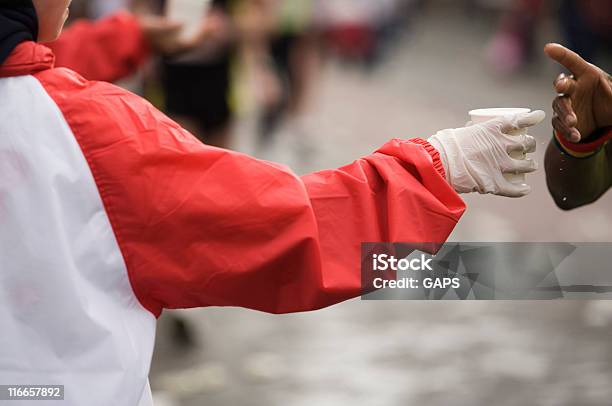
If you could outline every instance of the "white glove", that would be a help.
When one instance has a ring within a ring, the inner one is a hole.
[[[510,133],[533,126],[544,120],[546,114],[542,111],[527,113],[495,119],[484,123],[469,126],[465,128],[442,130],[428,140],[439,152],[446,171],[448,183],[459,193],[478,192],[482,194],[493,194],[510,197],[521,197],[531,193],[531,187],[524,183],[518,184],[508,181],[503,174],[523,174],[537,171],[537,163],[531,159],[515,159],[510,156],[511,153],[531,153],[536,151],[536,140],[530,135],[508,135]]]

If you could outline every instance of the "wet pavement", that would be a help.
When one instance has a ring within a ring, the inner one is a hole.
[[[520,405],[565,406],[612,405],[612,305],[605,302],[368,302],[356,300],[318,312],[298,315],[272,316],[239,309],[207,309],[179,313],[197,333],[195,350],[175,343],[168,313],[161,321],[151,379],[158,406],[281,405],[285,406],[390,405]],[[490,20],[469,19],[457,9],[432,9],[422,16],[389,60],[372,73],[337,64],[327,65],[321,74],[314,111],[301,122],[297,136],[294,125],[287,125],[272,152],[264,156],[290,165],[301,173],[342,165],[372,151],[392,137],[426,137],[443,128],[463,126],[470,108],[503,106],[541,108],[549,114],[552,97],[551,83],[557,72],[554,65],[542,60],[537,68],[508,80],[494,76],[482,62],[483,47],[493,25]],[[612,241],[611,193],[592,206],[568,213],[557,210],[546,189],[543,171],[529,177],[535,193],[518,201],[486,196],[467,196],[468,211],[451,238],[457,241]],[[253,122],[247,115],[238,124],[239,150],[253,152]],[[547,123],[532,131],[538,140],[540,163],[552,129]],[[543,23],[540,42],[557,38],[553,24]]]

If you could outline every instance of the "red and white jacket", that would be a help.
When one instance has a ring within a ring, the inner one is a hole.
[[[53,67],[54,55],[47,47],[30,42],[20,44],[0,68],[0,298],[0,383],[65,385],[65,406],[147,406],[152,404],[147,378],[153,349],[156,319],[164,309],[214,306],[236,306],[274,313],[310,311],[360,295],[360,243],[368,241],[445,241],[466,207],[446,181],[436,149],[423,140],[392,140],[376,152],[342,168],[299,177],[283,166],[254,159],[242,154],[206,146],[139,97],[107,83],[89,81],[69,69]]]

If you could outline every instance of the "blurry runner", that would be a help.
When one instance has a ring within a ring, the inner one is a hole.
[[[376,2],[365,0],[331,0],[319,2],[317,22],[324,27],[327,43],[333,52],[345,58],[353,60],[365,60],[373,54],[376,43],[374,20],[378,9]]]
[[[513,73],[523,67],[539,54],[536,51],[535,41],[538,27],[543,8],[545,4],[545,0],[513,0],[509,10],[503,14],[498,32],[494,36],[489,46],[487,56],[489,62],[498,73],[507,74]]]
[[[371,65],[378,61],[381,48],[389,38],[403,15],[405,8],[412,1],[404,0],[380,0],[376,1],[364,0],[318,0],[317,5],[317,23],[325,34],[327,44],[332,52],[347,60],[361,62]]]
[[[234,51],[235,37],[231,15],[231,0],[213,0],[212,8],[209,12],[209,18],[216,27],[213,34],[200,46],[193,50],[166,55],[161,62],[161,77],[165,102],[165,110],[171,117],[207,144],[227,148],[230,142],[230,128],[232,120],[232,111],[230,103],[231,68]],[[164,13],[167,0],[135,0],[135,7],[144,7],[157,13]]]
[[[312,29],[313,3],[309,0],[268,0],[268,4],[263,6],[266,11],[272,15],[273,23],[268,38],[270,61],[270,73],[276,75],[279,83],[279,92],[277,98],[264,106],[260,126],[260,135],[264,140],[271,135],[285,114],[296,116],[302,112],[307,101],[307,93],[312,83],[314,67],[316,63],[316,44]]]

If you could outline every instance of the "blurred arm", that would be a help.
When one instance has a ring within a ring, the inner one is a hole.
[[[66,67],[75,71],[90,80],[96,80],[113,82],[130,75],[146,60],[149,54],[149,45],[137,18],[126,12],[121,12],[109,17],[95,22],[84,20],[77,21],[68,28],[64,32],[57,41],[47,44],[56,54],[56,67]]]

